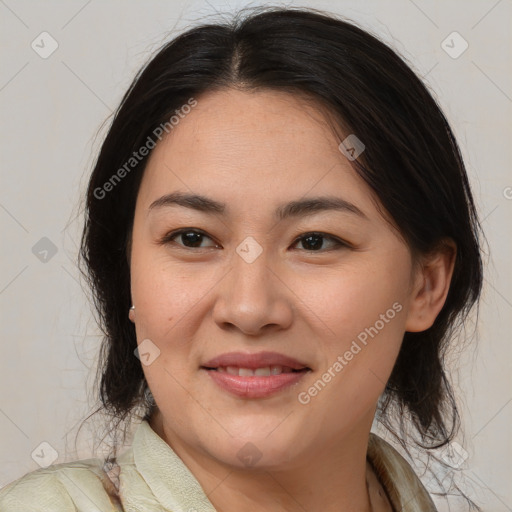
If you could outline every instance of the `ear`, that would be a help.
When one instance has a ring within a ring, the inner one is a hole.
[[[414,276],[414,283],[410,298],[410,304],[406,321],[405,330],[411,332],[421,332],[431,327],[446,301],[453,273],[457,248],[452,239],[444,239],[438,247],[427,255],[422,256],[420,261],[415,265]]]
[[[134,322],[135,324],[135,312],[131,307],[129,310],[129,318],[133,324]]]

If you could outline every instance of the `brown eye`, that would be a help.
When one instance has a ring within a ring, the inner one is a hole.
[[[294,245],[301,243],[303,249],[309,252],[312,252],[324,250],[330,250],[337,249],[341,247],[349,247],[348,244],[342,241],[337,238],[327,234],[319,232],[312,232],[300,236],[294,243]],[[325,246],[325,240],[329,240],[331,244],[331,247],[326,249]]]
[[[207,246],[200,245],[207,239],[212,240],[206,234],[200,231],[193,229],[185,228],[168,233],[161,241],[162,244],[170,243],[174,243],[186,248],[194,248],[215,247],[219,247],[215,244]]]

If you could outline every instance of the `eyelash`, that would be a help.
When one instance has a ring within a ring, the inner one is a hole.
[[[310,236],[320,237],[321,238],[330,240],[334,242],[334,247],[330,249],[311,250],[303,249],[306,252],[314,253],[321,252],[325,252],[335,250],[339,250],[343,248],[351,248],[351,245],[344,241],[338,238],[323,232],[311,231],[313,232],[307,232],[295,238],[292,246],[294,246],[302,240],[306,239]],[[183,228],[169,232],[157,242],[162,245],[173,243],[177,243],[173,239],[182,234],[189,233],[194,233],[209,238],[216,243],[214,240],[201,230],[193,228]],[[187,247],[181,244],[176,244],[185,250],[205,249],[214,248],[216,247]]]

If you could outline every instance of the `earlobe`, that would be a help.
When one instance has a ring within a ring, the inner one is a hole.
[[[129,318],[134,324],[135,322],[135,306],[132,305],[129,310]]]
[[[416,276],[417,283],[411,294],[411,300],[405,327],[406,331],[413,332],[422,332],[431,327],[445,303],[449,290],[454,268],[456,253],[455,243],[451,240],[445,240],[437,250],[424,257],[424,261],[418,265]]]

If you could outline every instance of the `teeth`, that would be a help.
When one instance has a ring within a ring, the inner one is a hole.
[[[292,369],[288,367],[284,367],[277,365],[270,366],[262,367],[254,370],[246,368],[241,368],[233,366],[219,367],[215,370],[222,373],[227,373],[231,375],[248,377],[255,376],[262,376],[279,375],[282,373],[288,373],[292,372]]]
[[[273,375],[277,375],[283,372],[283,368],[280,366],[275,366],[275,365],[270,367],[270,373]],[[290,370],[289,368],[285,368],[284,370]]]

